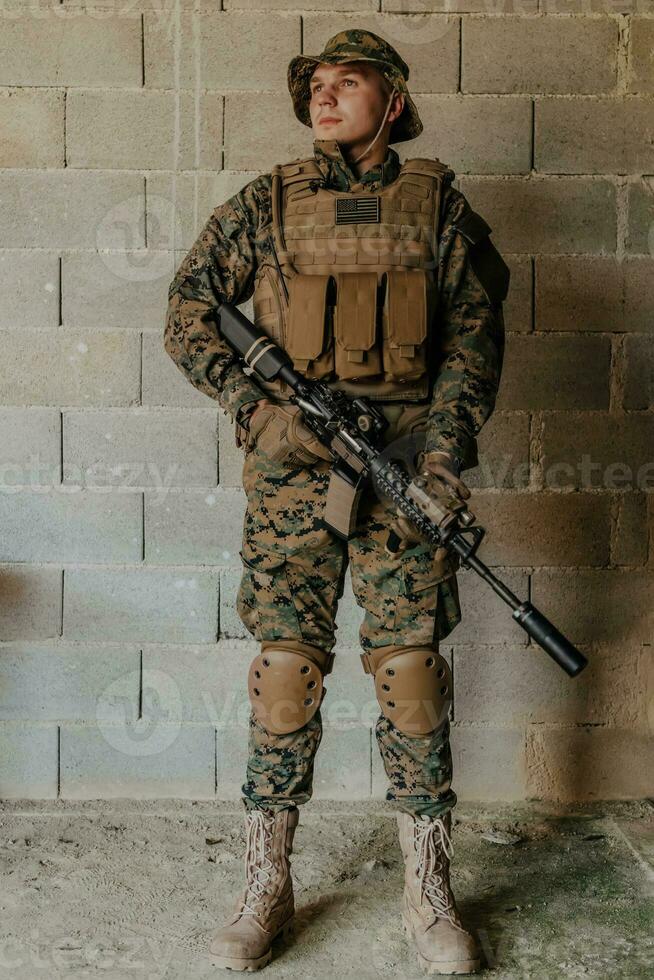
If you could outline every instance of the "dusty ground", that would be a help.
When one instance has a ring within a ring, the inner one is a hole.
[[[155,980],[235,975],[215,968],[206,949],[208,934],[227,916],[241,882],[244,833],[239,805],[184,801],[13,802],[0,803],[0,978],[144,978]],[[654,806],[647,802],[596,805],[582,808],[457,806],[455,810],[453,884],[464,920],[476,929],[486,956],[485,974],[503,980],[576,978],[629,980],[654,976]],[[398,910],[402,866],[391,805],[312,802],[302,810],[293,865],[298,911],[295,940],[275,947],[275,959],[262,976],[277,978],[353,976],[415,978],[423,975],[403,934]]]

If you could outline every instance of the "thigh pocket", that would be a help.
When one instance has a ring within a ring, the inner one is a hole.
[[[405,631],[411,643],[432,642],[437,614],[439,583],[451,576],[454,571],[454,564],[445,549],[429,547],[420,544],[404,553],[402,557],[401,584],[395,610],[394,630]]]
[[[269,639],[301,638],[296,608],[289,582],[286,556],[245,545],[239,553],[243,564],[243,573],[237,597],[237,610],[239,617],[250,633],[258,640]]]

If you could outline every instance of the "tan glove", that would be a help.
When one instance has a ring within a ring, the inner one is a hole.
[[[246,452],[255,446],[272,461],[303,465],[314,463],[320,459],[331,461],[333,458],[327,447],[323,446],[302,421],[302,410],[296,405],[289,403],[275,403],[267,399],[257,401],[257,406],[250,415],[248,436],[245,448]]]
[[[418,454],[417,467],[419,474],[428,480],[427,493],[450,511],[460,509],[462,502],[470,498],[470,490],[454,471],[452,459],[447,453],[431,452]],[[424,540],[411,522],[402,515],[397,515],[390,524],[390,530],[395,532],[400,539],[397,553],[401,553],[410,547]],[[438,549],[436,557],[444,557],[445,549]],[[443,555],[438,554],[442,551]]]

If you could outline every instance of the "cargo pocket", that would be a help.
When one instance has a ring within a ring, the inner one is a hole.
[[[296,609],[287,574],[287,558],[282,555],[245,545],[239,553],[243,564],[243,571],[236,602],[238,615],[248,631],[258,640],[272,640],[293,638],[302,639]]]
[[[433,282],[426,270],[395,270],[384,273],[382,282],[385,288],[382,322],[383,326],[383,357],[384,379],[406,381],[418,379],[425,374],[427,365],[427,333],[434,313],[435,290]]]
[[[454,570],[454,564],[445,549],[426,548],[424,544],[419,544],[403,553],[401,584],[395,608],[395,616],[393,628],[402,638],[402,643],[430,644],[439,637],[438,615],[439,583],[451,576]]]
[[[353,380],[381,374],[382,369],[381,352],[377,334],[377,309],[378,278],[376,272],[336,273],[335,345],[335,371],[338,379]]]
[[[334,372],[333,328],[332,324],[335,295],[335,282],[331,275],[296,275],[290,280],[288,318],[286,329],[285,349],[292,358],[296,370],[311,378],[322,378]]]

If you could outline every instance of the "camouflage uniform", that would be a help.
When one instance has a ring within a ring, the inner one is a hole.
[[[242,482],[248,498],[241,556],[244,568],[237,601],[238,613],[249,632],[259,640],[296,639],[330,652],[335,644],[333,619],[349,563],[356,600],[366,611],[359,638],[363,651],[391,644],[418,643],[435,647],[461,619],[454,565],[435,563],[435,550],[423,542],[392,558],[384,549],[393,512],[370,492],[361,502],[356,536],[345,542],[328,532],[320,520],[331,464],[323,460],[306,467],[269,461],[254,445],[245,455]],[[220,301],[242,304],[252,295],[255,270],[271,253],[271,175],[260,175],[214,211],[171,282],[164,347],[194,386],[216,400],[233,418],[245,404],[264,397],[254,378],[244,373],[235,354],[220,337],[211,313]],[[504,333],[501,303],[492,302],[469,261],[466,241],[452,226],[470,208],[466,200],[449,182],[444,192],[438,266],[440,359],[429,408],[426,449],[451,452],[465,468],[476,465],[476,435],[493,410],[502,365]],[[448,720],[429,736],[409,738],[381,714],[374,730],[390,784],[387,798],[413,814],[442,815],[457,802],[452,788]],[[323,733],[319,710],[302,729],[283,735],[269,733],[251,715],[247,775],[243,790],[245,807],[282,808],[307,801],[311,795],[314,757]],[[384,162],[358,177],[350,170],[335,141],[315,140],[313,153],[329,187],[348,191],[356,183],[371,191],[396,179],[400,165],[398,154],[390,147]]]

